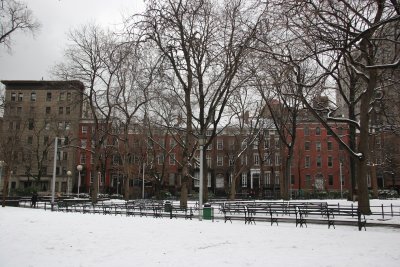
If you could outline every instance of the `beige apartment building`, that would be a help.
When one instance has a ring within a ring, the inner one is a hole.
[[[2,180],[0,184],[0,189],[2,189],[5,176],[9,175],[8,189],[10,193],[16,190],[21,190],[34,186],[41,192],[49,192],[51,188],[51,181],[54,170],[56,174],[55,192],[70,193],[76,181],[76,148],[79,144],[78,136],[79,124],[82,112],[82,105],[84,85],[78,81],[25,81],[9,80],[1,82],[5,85],[4,104],[4,111],[1,131],[0,152],[0,161],[4,161]],[[58,148],[56,154],[54,149],[56,138]],[[56,157],[56,165],[53,164]]]

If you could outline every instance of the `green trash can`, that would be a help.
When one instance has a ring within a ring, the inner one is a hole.
[[[171,212],[172,210],[172,205],[170,201],[166,201],[164,205],[164,211],[167,212]]]
[[[212,220],[213,218],[213,209],[210,204],[206,203],[205,205],[204,203],[203,212],[203,219],[206,220]]]

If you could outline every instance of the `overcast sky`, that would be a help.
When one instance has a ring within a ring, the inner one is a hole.
[[[41,29],[34,37],[30,34],[15,34],[13,37],[12,51],[8,52],[5,48],[0,47],[0,80],[38,80],[42,79],[47,80],[51,79],[50,70],[55,64],[63,59],[63,51],[66,46],[67,40],[67,34],[70,29],[79,27],[81,25],[93,22],[106,26],[108,25],[112,26],[121,22],[123,15],[131,14],[141,12],[144,8],[144,4],[143,0],[18,0],[25,2],[32,11],[34,16],[38,19],[41,24]]]

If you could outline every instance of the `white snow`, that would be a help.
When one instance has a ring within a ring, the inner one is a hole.
[[[131,217],[107,215],[54,212],[37,209],[6,207],[0,209],[0,266],[24,267],[29,266],[52,266],[63,267],[80,266],[84,267],[95,266],[217,266],[299,266],[400,266],[400,228],[367,227],[367,231],[358,231],[357,227],[337,225],[335,229],[328,229],[326,225],[309,224],[307,228],[296,228],[295,223],[282,223],[272,226],[268,223],[259,222],[255,225],[245,225],[243,221],[224,222],[220,220],[213,221],[142,217]],[[400,204],[398,200],[388,200],[384,203]]]

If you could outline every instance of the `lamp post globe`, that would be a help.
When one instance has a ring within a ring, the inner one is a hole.
[[[77,196],[79,199],[79,193],[81,181],[81,172],[83,168],[83,166],[79,164],[78,166],[77,164],[78,177],[78,181],[77,192]]]

